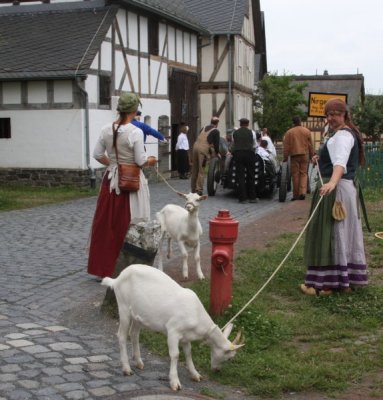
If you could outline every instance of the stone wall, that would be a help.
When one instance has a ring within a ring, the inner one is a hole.
[[[58,169],[39,169],[17,168],[0,168],[0,185],[13,185],[37,187],[76,187],[80,188],[95,187],[99,186],[105,170],[104,168],[96,169],[92,171],[88,170]],[[154,168],[146,167],[144,169],[144,173],[150,183],[162,181],[162,179],[158,177]]]
[[[76,187],[85,188],[91,186],[91,171],[87,170],[57,169],[38,169],[16,168],[0,168],[0,185],[19,185],[39,187]],[[103,169],[94,171],[98,182],[101,180]]]

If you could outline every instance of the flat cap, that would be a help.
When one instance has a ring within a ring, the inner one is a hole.
[[[248,125],[250,121],[248,120],[250,119],[245,118],[241,118],[239,121],[241,125]]]

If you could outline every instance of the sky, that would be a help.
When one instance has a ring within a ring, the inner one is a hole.
[[[330,75],[341,74],[363,74],[366,94],[383,94],[383,0],[261,0],[261,9],[264,13],[265,19],[267,59],[268,72],[280,75],[322,75],[326,69]]]

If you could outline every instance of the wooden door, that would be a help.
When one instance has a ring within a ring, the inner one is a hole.
[[[188,135],[190,148],[191,148],[198,133],[197,131],[198,125],[198,77],[196,73],[189,72],[177,69],[173,69],[169,81],[169,98],[171,105],[171,167],[172,171],[176,170],[175,155],[175,146],[181,122],[186,123],[190,128]]]

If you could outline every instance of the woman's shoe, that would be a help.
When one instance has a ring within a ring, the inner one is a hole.
[[[340,289],[341,293],[343,293],[348,294],[353,292],[351,291],[353,291],[351,287],[345,287]]]
[[[329,296],[333,294],[333,291],[330,289],[323,289],[319,291],[319,296]]]
[[[309,287],[304,284],[301,284],[300,287],[300,289],[304,294],[314,296],[312,295],[316,295],[316,291],[314,287]]]

